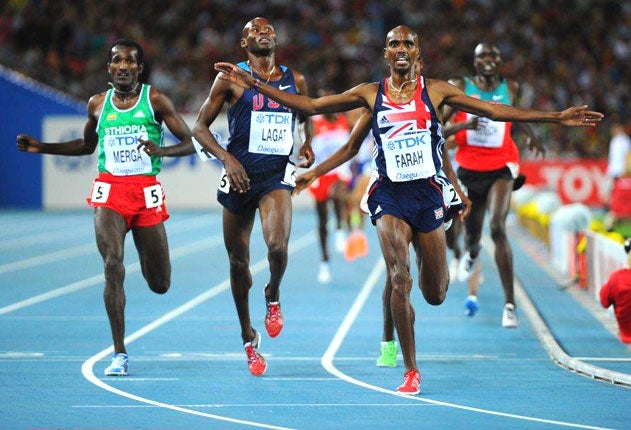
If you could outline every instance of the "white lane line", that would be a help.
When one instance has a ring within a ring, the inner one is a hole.
[[[266,407],[264,408],[277,407],[283,408],[290,407],[305,407],[309,408],[316,407],[387,407],[392,406],[415,407],[426,407],[434,405],[413,403],[405,402],[407,403],[283,403],[229,404],[181,404],[176,406],[190,408],[217,408],[234,407],[243,408]],[[155,408],[155,406],[149,405],[73,405],[72,408],[83,408],[88,409],[92,408],[103,409],[112,409]]]
[[[160,378],[156,377],[146,378],[120,377],[122,378],[100,378],[101,380],[105,380],[125,383],[131,381],[177,381],[181,379],[179,378]]]
[[[562,426],[588,429],[595,430],[606,430],[606,428],[560,421],[539,418],[507,413],[446,402],[438,401],[420,396],[404,395],[395,391],[376,386],[356,379],[340,371],[332,364],[336,353],[339,349],[354,322],[380,277],[385,270],[385,264],[381,258],[362,287],[356,299],[341,324],[324,354],[321,361],[322,366],[330,373],[352,384],[375,391],[409,399],[434,405],[448,407],[473,412],[522,420]]]
[[[88,253],[96,253],[97,249],[96,244],[92,243],[88,245],[83,245],[52,252],[13,262],[0,265],[0,274],[25,269],[39,265],[50,263],[84,255]]]
[[[90,277],[67,285],[0,308],[0,315],[6,314],[21,309],[64,295],[92,286],[104,283],[104,275],[102,273]],[[171,260],[173,260],[217,246],[223,243],[223,238],[221,234],[217,234],[208,238],[186,245],[171,250]],[[140,271],[140,265],[138,261],[125,266],[126,275]]]
[[[84,362],[82,366],[82,375],[90,382],[102,389],[132,400],[162,408],[193,415],[234,423],[263,428],[284,430],[289,428],[262,423],[232,418],[225,416],[206,413],[188,408],[161,402],[136,395],[119,389],[107,384],[95,376],[93,369],[96,362],[112,354],[114,348],[110,346],[94,355]],[[230,288],[229,278],[169,312],[133,333],[124,339],[127,345],[174,319]],[[290,255],[314,243],[316,239],[315,233],[312,231],[290,243],[288,252]],[[250,269],[253,276],[268,267],[267,256],[256,262]]]

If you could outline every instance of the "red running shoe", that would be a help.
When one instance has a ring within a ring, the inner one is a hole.
[[[257,351],[260,346],[261,340],[261,336],[259,332],[255,330],[255,336],[253,340],[244,344],[248,362],[248,367],[251,374],[255,376],[260,376],[264,374],[267,367],[265,358]]]
[[[420,393],[421,376],[419,371],[413,368],[404,374],[404,380],[402,385],[397,388],[397,392],[404,394],[416,395]]]
[[[280,333],[282,329],[284,324],[284,320],[280,306],[280,302],[267,302],[267,312],[264,321],[265,327],[267,332],[269,336],[273,338],[277,337]]]

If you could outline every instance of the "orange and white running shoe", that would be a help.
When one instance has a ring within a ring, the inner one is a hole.
[[[267,302],[267,312],[264,321],[265,327],[267,332],[269,336],[273,338],[277,337],[280,333],[283,327],[284,323],[284,318],[280,306],[280,302]]]
[[[253,340],[244,344],[248,362],[248,367],[251,374],[255,376],[260,376],[264,374],[266,370],[267,366],[265,358],[257,351],[260,346],[261,340],[261,336],[259,332],[255,330],[255,336]]]
[[[397,392],[405,394],[415,395],[420,393],[421,376],[419,371],[415,369],[411,369],[404,374],[404,380],[402,385],[397,388]]]

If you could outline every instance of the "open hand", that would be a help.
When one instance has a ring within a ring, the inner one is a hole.
[[[584,105],[582,106],[577,106],[571,107],[561,112],[559,119],[560,124],[568,126],[593,126],[600,122],[604,116],[602,113],[594,111],[587,110],[588,106]]]
[[[218,78],[221,79],[226,80],[241,87],[245,89],[249,89],[253,87],[255,82],[255,78],[243,69],[231,63],[222,62],[218,62],[214,64],[214,69],[221,73]]]

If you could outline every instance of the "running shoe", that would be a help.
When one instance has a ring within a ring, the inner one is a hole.
[[[255,336],[253,340],[244,344],[244,348],[246,352],[248,363],[248,367],[251,374],[255,376],[260,376],[264,374],[266,370],[267,366],[265,358],[258,352],[261,342],[261,336],[259,332],[255,330]]]
[[[280,302],[266,302],[267,310],[264,322],[266,330],[269,336],[273,338],[277,337],[280,333],[283,327],[284,323],[284,318],[280,306]]]
[[[128,355],[124,353],[118,353],[112,355],[111,364],[105,369],[104,374],[107,376],[126,376],[128,371]]]
[[[378,358],[376,363],[378,367],[397,367],[397,344],[395,340],[392,340],[387,342],[381,342],[381,352]]]
[[[331,277],[328,263],[326,262],[321,262],[320,264],[319,271],[317,277],[319,283],[321,284],[325,284],[331,281]]]
[[[346,245],[347,236],[345,231],[341,229],[337,229],[335,233],[335,248],[338,253],[344,253],[344,252]]]
[[[397,392],[404,394],[416,395],[420,393],[421,376],[419,371],[413,368],[404,374],[404,380],[402,385],[397,388]]]
[[[506,303],[503,310],[502,323],[502,327],[507,328],[517,328],[519,325],[519,321],[515,309],[515,305],[511,303]]]
[[[469,295],[465,300],[465,315],[468,317],[472,317],[475,315],[479,308],[478,300],[476,296],[472,295]]]
[[[460,282],[464,282],[468,281],[474,272],[476,264],[477,264],[479,257],[473,258],[471,257],[469,252],[467,251],[462,257],[459,262],[458,271],[458,279]]]

